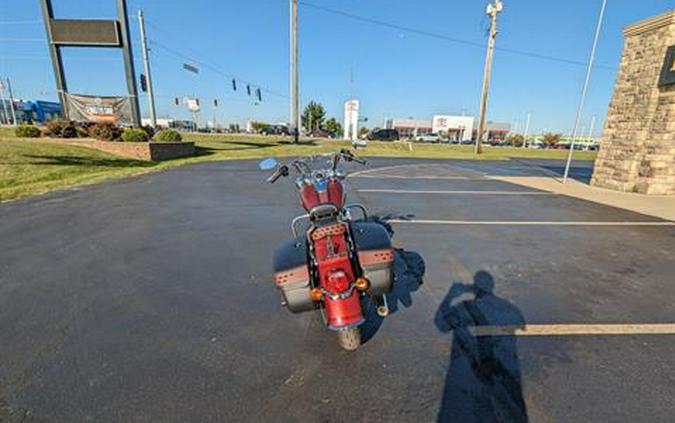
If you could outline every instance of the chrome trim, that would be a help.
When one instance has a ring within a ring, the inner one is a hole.
[[[295,227],[297,222],[303,219],[309,219],[309,214],[305,214],[297,216],[292,220],[291,225],[291,227],[294,238],[296,238],[299,236],[297,232]]]
[[[355,328],[359,326],[364,323],[365,323],[366,319],[362,317],[362,319],[355,323],[349,324],[350,325],[338,326],[333,326],[327,325],[327,329],[338,332],[339,331],[343,331]]]
[[[364,205],[356,203],[350,203],[352,204],[347,204],[343,207],[348,211],[353,208],[359,209],[362,212],[363,216],[363,220],[367,220],[368,218],[368,214],[366,209]]]
[[[332,294],[328,292],[328,291],[321,287],[320,288],[325,296],[332,300],[343,300],[348,298],[352,296],[355,290],[355,285],[353,281],[348,288],[344,291],[342,293],[336,294]]]

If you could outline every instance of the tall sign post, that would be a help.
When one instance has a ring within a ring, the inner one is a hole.
[[[54,73],[58,95],[61,103],[64,117],[68,119],[72,117],[67,86],[61,53],[61,47],[121,48],[123,53],[129,104],[127,115],[124,119],[136,127],[141,126],[140,112],[137,93],[126,2],[126,0],[117,0],[118,20],[68,19],[58,19],[54,17],[52,0],[40,0]]]
[[[355,99],[351,99],[345,102],[344,116],[344,138],[348,140],[354,141],[357,137],[358,132],[359,112],[359,101]]]

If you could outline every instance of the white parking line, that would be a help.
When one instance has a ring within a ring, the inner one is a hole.
[[[415,167],[419,167],[421,165],[419,164],[406,164],[402,165],[396,165],[374,168],[354,172],[347,176],[354,177],[378,171],[394,169],[399,168]]]
[[[353,174],[349,177],[354,178],[367,178],[390,179],[418,179],[441,180],[470,180],[468,179],[477,180],[482,180],[461,176],[405,176],[397,175],[379,174],[375,175],[367,174]]]
[[[665,221],[487,221],[465,220],[419,220],[413,219],[409,220],[401,219],[391,219],[386,222],[396,224],[416,224],[439,225],[491,225],[514,226],[675,226],[675,222]]]
[[[665,323],[663,324],[536,324],[520,326],[476,326],[468,328],[474,336],[572,336],[595,335],[675,335],[675,324]]]
[[[542,191],[500,191],[478,190],[408,190],[386,189],[357,189],[358,192],[371,193],[385,193],[408,194],[437,194],[442,195],[446,194],[450,195],[454,194],[479,195],[556,195],[555,193]]]

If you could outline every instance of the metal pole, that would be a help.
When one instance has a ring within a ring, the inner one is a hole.
[[[9,105],[11,112],[13,122],[13,126],[17,126],[17,119],[14,105],[13,100],[13,96],[10,79],[7,76],[6,81],[9,98]]]
[[[54,17],[51,0],[41,0],[41,7],[48,41],[51,60],[55,78],[57,93],[61,104],[63,119],[69,119],[69,113],[67,99],[67,94],[68,90],[63,66],[63,62],[61,54],[60,47],[53,42],[51,32],[51,21]]]
[[[129,97],[131,101],[131,115],[133,127],[141,127],[141,122],[139,106],[134,67],[129,28],[128,15],[127,11],[126,0],[117,0],[118,19],[120,26],[120,31],[123,47],[122,47],[125,69],[127,86]]]
[[[592,139],[594,128],[596,120],[596,116],[594,114],[591,119],[590,127],[588,135],[588,140]]]
[[[139,9],[138,13],[138,17],[141,41],[143,62],[147,88],[149,113],[150,117],[150,124],[153,128],[157,126],[156,116],[156,112],[153,88],[147,44],[143,11]]]
[[[598,41],[602,25],[603,18],[606,6],[607,0],[603,0],[596,28],[595,35],[590,55],[585,78],[577,111],[572,135],[572,139],[563,177],[563,183],[567,182],[575,145],[575,138],[576,138],[583,109],[592,71],[593,64],[595,59],[595,54]]]
[[[298,53],[298,0],[290,0],[290,39],[291,43],[290,50],[290,77],[291,103],[290,108],[291,114],[290,131],[294,138],[294,142],[298,144],[299,138],[299,102]]]
[[[9,122],[9,112],[7,111],[6,104],[4,96],[4,88],[5,90],[4,84],[2,79],[0,77],[0,102],[2,105],[2,113],[0,116],[0,124],[8,124]]]
[[[495,0],[494,4],[488,5],[488,13],[491,18],[491,22],[490,33],[488,39],[488,44],[485,64],[482,91],[479,125],[477,137],[475,145],[475,154],[479,154],[483,151],[481,145],[484,134],[486,131],[486,117],[487,105],[490,77],[495,41],[497,33],[497,14],[501,11],[503,7],[500,0]]]
[[[526,120],[526,122],[523,139],[523,148],[526,148],[527,144],[527,139],[530,123],[531,115],[532,114],[528,112]]]

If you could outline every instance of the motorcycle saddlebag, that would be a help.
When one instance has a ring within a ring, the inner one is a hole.
[[[371,286],[368,292],[372,295],[383,295],[391,290],[393,282],[394,254],[391,244],[391,239],[385,227],[380,224],[373,222],[352,222],[352,232],[358,254],[358,260],[363,272],[363,276],[370,280]]]
[[[277,248],[274,255],[273,264],[276,285],[280,290],[287,307],[291,312],[296,313],[307,311],[314,310],[315,306],[309,295],[310,287],[310,275],[308,265],[307,242],[304,235],[283,244]]]

